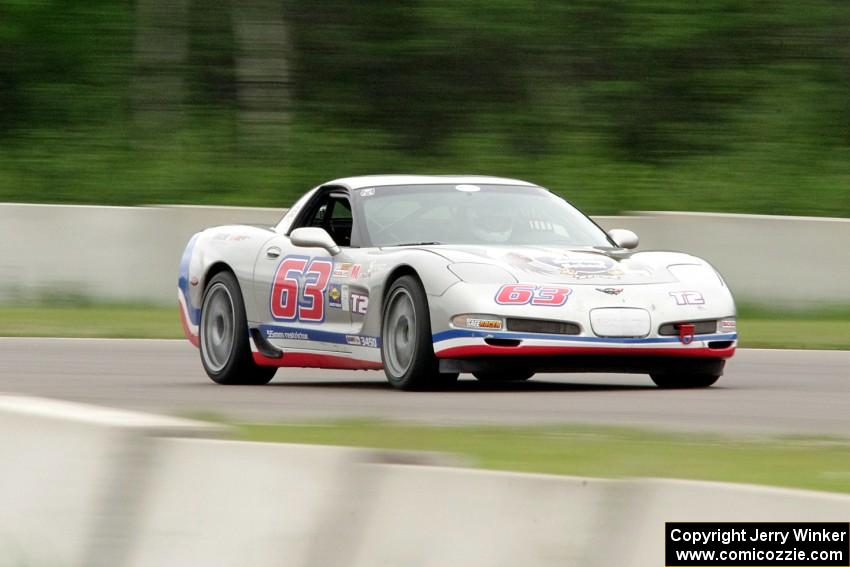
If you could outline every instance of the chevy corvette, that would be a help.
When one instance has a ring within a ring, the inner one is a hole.
[[[635,251],[639,238],[631,231],[616,228],[607,232],[559,196],[533,183],[496,177],[383,175],[345,178],[322,184],[303,195],[274,227],[235,225],[210,228],[192,236],[181,259],[177,298],[185,335],[199,348],[201,362],[210,379],[221,384],[266,384],[280,366],[344,369],[382,369],[391,385],[403,389],[447,388],[461,373],[470,373],[482,381],[519,381],[543,372],[620,372],[648,374],[660,388],[706,387],[715,383],[737,345],[736,312],[732,295],[719,273],[707,261],[681,252]]]

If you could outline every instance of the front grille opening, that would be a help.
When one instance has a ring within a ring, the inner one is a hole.
[[[694,335],[708,334],[712,334],[716,332],[717,326],[717,320],[707,320],[705,321],[688,321],[671,323],[667,323],[660,326],[659,331],[659,335],[666,336],[679,336],[679,325],[687,324],[694,325]]]
[[[707,346],[711,349],[725,349],[731,347],[734,341],[709,341]]]
[[[517,347],[521,344],[521,340],[511,339],[502,339],[489,337],[484,339],[485,343],[492,346],[507,347]]]
[[[573,335],[580,335],[580,328],[577,324],[568,322],[552,321],[530,319],[508,318],[506,322],[506,327],[508,331],[518,332],[535,333]]]

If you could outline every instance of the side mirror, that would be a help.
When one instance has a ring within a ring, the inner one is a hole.
[[[342,251],[327,231],[318,227],[304,227],[293,230],[290,234],[290,239],[293,245],[301,247],[317,247],[325,249],[333,256],[338,254]]]
[[[620,247],[626,249],[633,249],[638,247],[639,242],[639,238],[633,231],[625,229],[613,229],[608,232],[609,237]]]

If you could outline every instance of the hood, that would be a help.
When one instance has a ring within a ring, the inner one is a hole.
[[[510,273],[520,282],[560,283],[597,285],[604,284],[617,285],[657,283],[670,283],[678,281],[666,268],[672,264],[705,264],[700,259],[684,254],[672,252],[631,252],[613,249],[540,247],[524,246],[505,247],[483,246],[435,246],[429,250],[441,255],[451,262],[458,264],[470,264],[469,269],[474,270],[474,264],[495,265]]]

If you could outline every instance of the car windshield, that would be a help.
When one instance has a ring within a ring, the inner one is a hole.
[[[585,216],[561,198],[539,187],[500,185],[481,185],[449,184],[443,185],[414,185],[377,187],[357,190],[356,206],[360,208],[368,238],[373,246],[389,246],[426,244],[479,245],[486,244],[593,247],[610,247],[611,243],[603,231]]]

